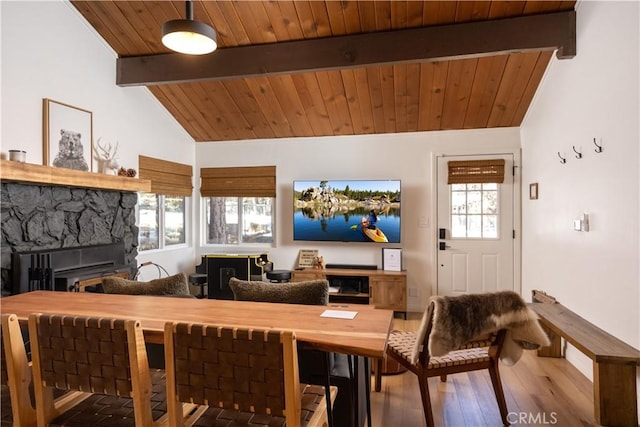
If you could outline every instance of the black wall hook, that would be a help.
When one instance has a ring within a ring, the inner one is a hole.
[[[576,146],[572,146],[573,150],[576,154],[576,158],[579,159],[583,158],[582,157],[582,153],[577,151],[575,147]]]
[[[563,158],[561,155],[559,151],[558,154],[557,152],[559,159],[560,157],[560,162],[561,164],[565,164],[566,162],[566,158]]]
[[[597,144],[596,139],[597,138],[593,138],[593,142],[596,147],[594,151],[597,153],[601,153],[603,152],[603,148],[602,146]]]

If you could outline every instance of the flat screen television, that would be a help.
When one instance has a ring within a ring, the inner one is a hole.
[[[401,185],[400,180],[296,180],[293,185],[294,195],[293,240],[308,241],[372,242],[379,243],[400,243],[401,227]]]

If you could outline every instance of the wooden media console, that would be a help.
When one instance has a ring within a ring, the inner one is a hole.
[[[406,271],[396,271],[361,269],[310,269],[305,269],[292,271],[291,282],[322,279],[329,280],[330,284],[342,281],[344,283],[350,279],[356,281],[360,279],[366,279],[367,286],[363,289],[352,289],[352,292],[342,292],[338,289],[334,292],[330,292],[330,302],[344,302],[368,304],[378,308],[388,309],[400,312],[406,313]]]

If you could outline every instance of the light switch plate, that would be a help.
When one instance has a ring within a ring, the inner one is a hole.
[[[585,213],[583,215],[581,227],[581,230],[587,232],[590,230],[589,223],[589,214]]]

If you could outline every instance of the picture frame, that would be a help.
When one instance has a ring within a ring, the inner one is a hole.
[[[402,271],[402,249],[398,248],[382,248],[382,269],[389,271]]]
[[[318,250],[301,249],[299,250],[298,263],[297,268],[313,268],[315,265],[316,259],[318,255]]]
[[[532,200],[537,200],[538,198],[538,183],[531,183],[529,186],[529,199]]]
[[[93,119],[91,111],[53,100],[44,97],[43,102],[43,165],[85,171],[92,171],[93,147]]]

